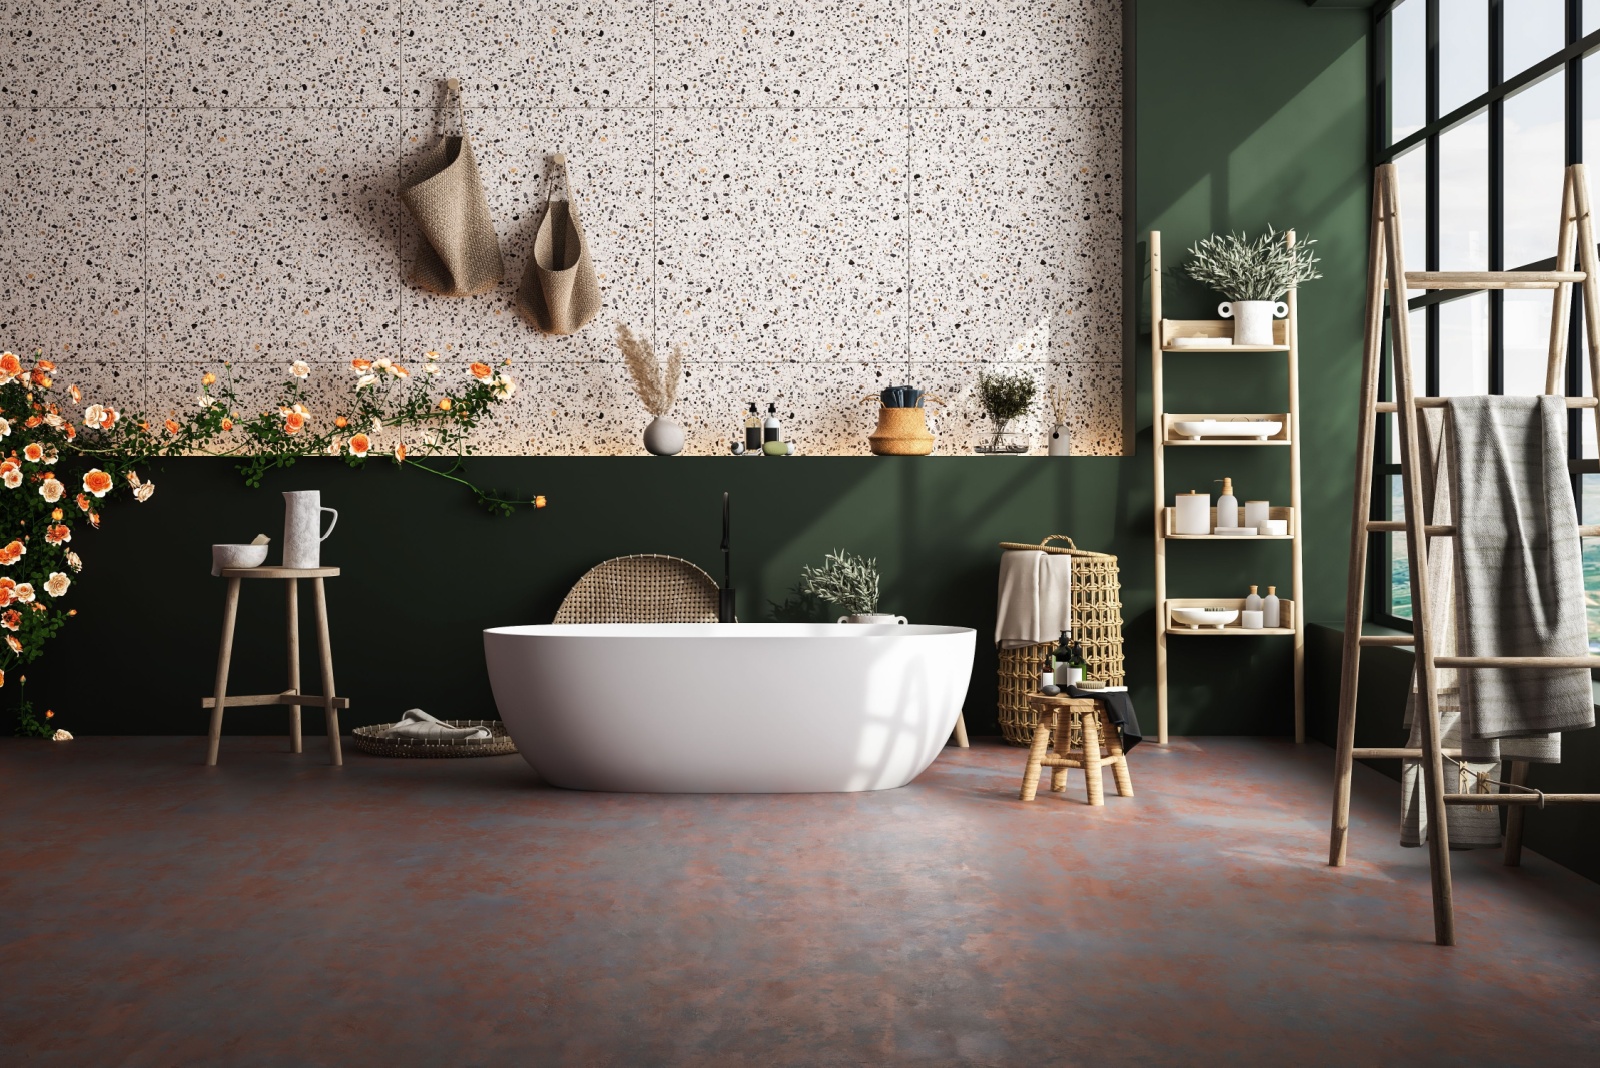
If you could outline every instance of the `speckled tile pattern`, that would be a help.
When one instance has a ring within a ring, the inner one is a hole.
[[[1327,748],[1263,739],[1178,739],[1166,749],[1147,742],[1129,757],[1136,795],[1087,808],[1076,771],[1066,793],[1016,800],[1024,752],[978,738],[971,750],[948,749],[909,787],[881,793],[759,796],[587,794],[545,788],[521,759],[384,760],[345,747],[345,767],[329,768],[320,738],[292,757],[283,738],[225,737],[219,766],[203,768],[204,738],[82,738],[68,745],[0,738],[0,975],[0,1059],[23,1064],[850,1066],[1592,1064],[1600,1022],[1600,887],[1535,855],[1507,870],[1494,850],[1454,856],[1459,945],[1432,945],[1426,852],[1396,845],[1397,785],[1364,767],[1356,771],[1349,866],[1325,866],[1332,756]]]
[[[481,453],[579,455],[637,454],[644,423],[613,342],[618,321],[689,357],[676,411],[691,454],[720,454],[739,432],[744,405],[776,401],[800,454],[861,453],[875,418],[860,396],[925,375],[952,396],[947,447],[964,451],[977,431],[970,386],[979,365],[1026,367],[1046,389],[1092,380],[1120,391],[1122,350],[1121,0],[985,0],[820,0],[793,8],[765,0],[606,0],[531,8],[520,0],[148,0],[143,4],[0,2],[0,143],[8,150],[10,189],[0,205],[0,346],[100,361],[90,376],[127,393],[106,401],[168,411],[190,402],[199,364],[233,362],[252,395],[270,393],[295,357],[337,375],[352,356],[510,360],[523,389],[472,442]],[[443,80],[462,79],[466,119],[508,269],[499,288],[471,299],[439,298],[407,282],[420,237],[395,192],[434,137],[460,124]],[[571,338],[539,335],[513,309],[556,152],[567,153],[605,304],[597,320]],[[1074,450],[1116,454],[1124,449],[1121,397],[1095,394],[1074,409]]]

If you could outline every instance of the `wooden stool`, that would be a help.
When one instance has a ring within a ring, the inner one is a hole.
[[[291,746],[294,753],[302,752],[300,706],[324,707],[332,765],[342,765],[337,709],[349,707],[349,699],[333,696],[335,690],[324,583],[324,578],[339,576],[339,568],[298,569],[268,566],[251,568],[223,568],[222,575],[228,582],[213,697],[203,699],[203,707],[212,709],[206,765],[217,764],[224,707],[233,706],[289,705]],[[287,582],[287,631],[289,688],[279,694],[230,697],[226,695],[241,579],[273,579]],[[304,695],[300,691],[298,580],[306,577],[313,582],[322,683],[327,696]]]
[[[1119,796],[1132,797],[1134,793],[1121,741],[1120,729],[1102,718],[1102,703],[1099,699],[1035,694],[1028,695],[1027,701],[1040,715],[1028,757],[1020,793],[1020,801],[1030,801],[1035,798],[1042,767],[1052,767],[1051,792],[1065,792],[1068,768],[1081,768],[1085,772],[1088,805],[1103,806],[1102,764],[1111,763]],[[1053,734],[1055,755],[1046,755]],[[1102,742],[1107,750],[1107,756],[1101,756]]]

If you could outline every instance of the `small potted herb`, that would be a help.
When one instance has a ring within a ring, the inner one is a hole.
[[[989,455],[1015,455],[1027,452],[1026,444],[1004,441],[1011,422],[1029,411],[1037,391],[1037,386],[1032,376],[1024,372],[980,372],[978,380],[978,397],[980,405],[993,424],[993,431],[987,446],[977,446],[974,451]]]
[[[879,575],[875,559],[867,559],[842,551],[836,550],[827,554],[821,568],[803,567],[799,592],[828,601],[847,614],[838,618],[838,623],[906,623],[905,617],[877,612],[879,596]]]
[[[1266,233],[1252,242],[1242,233],[1209,236],[1188,250],[1191,257],[1185,269],[1190,277],[1229,298],[1219,306],[1219,316],[1235,320],[1234,344],[1267,347],[1275,344],[1271,320],[1287,314],[1287,307],[1280,298],[1303,282],[1322,278],[1315,265],[1320,262],[1312,249],[1316,239],[1307,238],[1289,246],[1285,234],[1268,226]]]

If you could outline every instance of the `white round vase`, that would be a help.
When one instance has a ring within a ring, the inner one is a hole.
[[[681,452],[685,443],[685,436],[681,427],[665,416],[657,416],[645,429],[643,439],[645,447],[651,455],[664,456],[676,455]]]

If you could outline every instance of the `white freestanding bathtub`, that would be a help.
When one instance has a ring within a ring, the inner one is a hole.
[[[555,624],[495,628],[484,631],[488,671],[499,712],[521,753],[547,783],[573,789],[628,792],[830,792],[890,789],[907,784],[927,767],[944,746],[962,709],[974,658],[975,631],[965,628],[919,625],[755,624]]]

